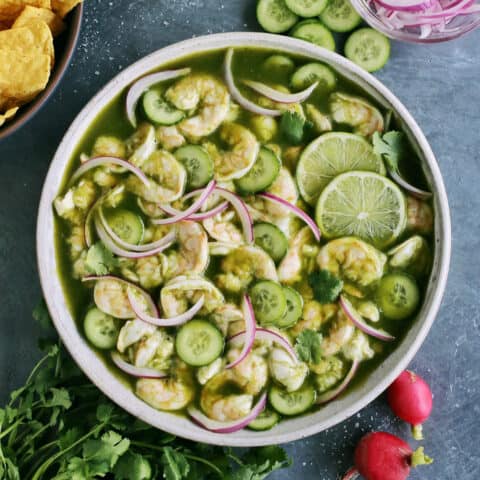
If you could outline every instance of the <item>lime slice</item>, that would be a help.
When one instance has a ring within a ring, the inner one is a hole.
[[[321,192],[332,179],[339,174],[352,170],[371,171],[385,175],[385,167],[381,158],[373,152],[373,148],[368,141],[358,135],[342,132],[333,132],[321,135],[307,146],[300,158],[296,173],[297,183],[302,196],[310,205],[314,206]]]
[[[399,237],[406,225],[406,199],[400,189],[391,181],[385,177],[371,172],[354,171],[341,174],[329,183],[320,196],[316,210],[316,220],[325,238],[332,238],[344,236],[355,236],[380,248],[389,244]]]

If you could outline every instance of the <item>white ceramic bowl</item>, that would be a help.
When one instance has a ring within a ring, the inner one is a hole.
[[[439,168],[429,144],[419,127],[403,105],[388,89],[372,76],[341,56],[308,43],[283,36],[257,33],[227,33],[207,36],[184,41],[154,52],[126,69],[105,86],[82,110],[67,132],[55,155],[46,179],[40,205],[37,229],[37,251],[40,276],[43,292],[56,327],[66,347],[86,375],[110,398],[133,415],[154,426],[185,438],[212,444],[236,446],[256,446],[286,442],[309,436],[335,425],[356,413],[383,392],[412,359],[424,340],[436,316],[445,287],[450,260],[451,236],[448,201]],[[435,220],[435,249],[433,269],[423,305],[408,333],[393,353],[380,364],[360,387],[314,413],[283,421],[271,430],[263,432],[254,432],[247,429],[233,434],[217,434],[206,431],[185,418],[155,410],[142,401],[111,372],[88,344],[70,314],[58,274],[58,269],[54,246],[54,217],[52,202],[59,192],[65,169],[78,142],[101,110],[121,91],[135,79],[167,62],[189,55],[230,46],[239,47],[247,46],[279,49],[327,63],[347,78],[359,85],[385,107],[395,111],[422,161],[422,167],[434,194]]]

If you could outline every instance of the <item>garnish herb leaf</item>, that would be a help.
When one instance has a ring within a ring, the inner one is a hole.
[[[94,478],[108,478],[114,480],[150,480],[161,478],[168,480],[218,479],[243,480],[262,480],[272,471],[289,465],[290,461],[280,447],[271,447],[249,451],[241,457],[234,455],[230,449],[199,444],[183,440],[144,424],[121,409],[104,396],[81,372],[61,345],[54,331],[49,328],[50,338],[41,340],[46,354],[35,367],[23,387],[12,392],[9,403],[0,409],[0,479],[5,480],[90,480]],[[44,304],[35,309],[35,317],[48,328],[51,322]]]
[[[387,165],[388,169],[392,171],[398,172],[398,165],[400,160],[406,153],[407,146],[405,140],[405,136],[402,132],[394,131],[389,131],[382,136],[377,132],[375,132],[372,138],[374,152],[378,155],[382,156]]]
[[[311,273],[308,278],[309,284],[313,291],[314,298],[320,303],[326,304],[335,302],[343,289],[343,281],[327,270],[321,270]]]
[[[295,349],[300,359],[305,362],[310,363],[319,363],[321,359],[321,349],[322,335],[316,331],[308,329],[301,332],[296,339]]]
[[[86,256],[85,265],[87,269],[91,274],[98,275],[106,275],[112,271],[116,267],[117,263],[116,259],[110,250],[108,250],[102,242],[97,242],[89,248]]]
[[[285,111],[282,115],[280,123],[280,128],[281,132],[288,142],[295,144],[300,144],[302,140],[304,133],[305,119],[298,114],[297,112]]]

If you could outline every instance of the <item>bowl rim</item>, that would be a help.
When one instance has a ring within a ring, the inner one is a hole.
[[[65,43],[63,55],[59,59],[59,64],[55,63],[52,74],[45,89],[36,97],[31,101],[21,107],[23,110],[19,114],[6,124],[0,128],[0,141],[7,138],[21,128],[33,118],[42,108],[46,104],[61,82],[67,70],[78,43],[82,22],[84,6],[83,2],[76,6],[74,10],[69,13],[69,25],[67,29],[68,35]]]
[[[56,152],[45,181],[40,202],[37,226],[37,259],[42,289],[50,314],[64,344],[76,362],[93,383],[106,395],[125,410],[153,426],[181,437],[210,444],[246,447],[283,443],[306,437],[336,425],[359,411],[381,394],[409,363],[422,344],[437,314],[446,285],[451,253],[451,228],[448,201],[441,174],[433,153],[422,131],[401,102],[380,81],[340,55],[300,40],[265,33],[233,32],[197,37],[170,45],[150,54],[131,65],[116,76],[88,102],[70,126]],[[361,387],[316,412],[282,422],[271,430],[265,432],[241,431],[229,435],[213,433],[199,427],[189,420],[170,413],[156,410],[135,396],[131,388],[124,385],[89,346],[77,327],[68,309],[57,270],[57,263],[54,245],[53,213],[52,202],[62,184],[64,174],[72,153],[93,119],[109,101],[135,79],[144,74],[174,60],[197,53],[231,47],[251,47],[281,50],[323,61],[358,83],[370,93],[381,97],[381,101],[394,110],[419,151],[423,168],[435,192],[435,255],[433,271],[422,308],[406,336],[397,347],[369,376]]]

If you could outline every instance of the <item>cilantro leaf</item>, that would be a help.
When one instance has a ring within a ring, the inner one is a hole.
[[[110,250],[108,250],[102,242],[97,242],[89,248],[86,258],[85,265],[87,269],[91,274],[98,275],[105,275],[109,273],[116,267],[117,263],[116,259]]]
[[[318,363],[321,359],[321,347],[322,335],[316,331],[307,329],[301,332],[296,339],[295,349],[300,359],[305,362],[310,363]]]
[[[381,136],[378,131],[374,133],[372,140],[375,153],[383,158],[387,164],[388,169],[397,172],[400,159],[406,154],[406,146],[405,137],[402,132],[394,131],[390,131]]]
[[[282,115],[280,123],[280,128],[281,132],[290,143],[297,144],[301,143],[304,133],[305,119],[300,116],[297,112],[285,111]]]
[[[139,454],[129,451],[124,455],[122,456],[116,464],[113,471],[116,480],[150,480],[152,477],[152,470],[151,465],[147,458]]]
[[[343,288],[343,281],[327,270],[320,270],[320,271],[311,273],[308,278],[309,284],[313,291],[314,298],[320,303],[325,304],[335,302]]]
[[[161,458],[161,461],[164,467],[164,478],[167,480],[180,480],[184,479],[188,475],[190,468],[189,464],[187,460],[183,454],[179,452],[168,446],[164,448],[164,452]]]

